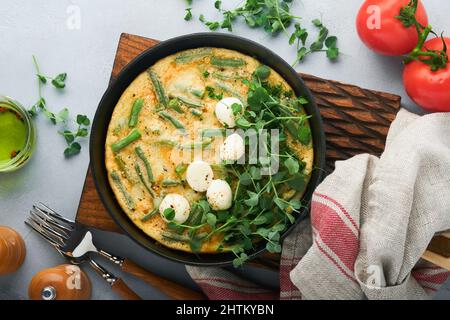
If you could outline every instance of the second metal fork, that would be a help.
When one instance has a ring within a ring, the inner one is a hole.
[[[96,247],[93,241],[91,232],[81,225],[73,221],[62,216],[44,204],[41,203],[34,206],[26,223],[41,234],[48,241],[62,254],[71,259],[75,264],[78,261],[89,261],[92,267],[97,268],[91,263],[90,254],[96,254],[101,255],[120,267],[124,271],[137,277],[159,290],[171,298],[182,300],[202,300],[206,298],[203,294],[191,289],[180,285],[170,280],[160,277],[153,273],[145,269],[128,259],[119,257]]]
[[[88,262],[93,269],[110,285],[113,291],[114,291],[125,299],[130,300],[139,300],[141,299],[133,290],[128,287],[122,279],[117,277],[93,259],[87,255],[85,255],[78,257],[74,257],[72,252],[65,250],[64,241],[68,239],[67,233],[71,231],[66,227],[58,224],[54,221],[50,219],[48,220],[43,216],[41,214],[38,209],[34,208],[30,213],[30,217],[24,222],[40,235],[60,253],[64,257],[72,263],[77,265],[86,262]]]

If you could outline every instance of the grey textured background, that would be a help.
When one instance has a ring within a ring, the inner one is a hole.
[[[29,107],[37,100],[37,89],[31,55],[35,54],[39,59],[43,73],[53,75],[63,71],[69,73],[67,89],[62,93],[48,87],[43,91],[50,108],[58,110],[66,106],[74,113],[84,113],[93,117],[98,102],[107,86],[119,37],[123,31],[162,40],[183,34],[205,31],[205,27],[197,21],[187,23],[183,21],[185,0],[89,0],[0,0],[0,93],[13,97]],[[33,274],[44,268],[65,262],[48,245],[25,227],[23,221],[33,203],[39,201],[47,203],[65,215],[71,217],[75,215],[88,163],[88,144],[84,140],[82,154],[68,161],[63,158],[64,142],[50,123],[41,117],[37,120],[38,140],[35,156],[26,167],[16,173],[0,175],[0,225],[7,225],[17,229],[24,237],[29,251],[24,265],[16,274],[0,277],[0,298],[26,298],[28,284]],[[366,49],[358,39],[354,26],[356,13],[362,1],[358,0],[297,0],[293,11],[303,17],[306,25],[314,18],[321,17],[332,33],[337,35],[342,53],[339,63],[330,63],[321,54],[310,57],[295,69],[303,72],[356,84],[373,89],[383,90],[402,95],[405,106],[412,110],[419,111],[405,95],[401,82],[401,60],[394,58],[380,57]],[[124,237],[97,231],[95,236],[99,245],[114,249],[114,253],[130,257],[158,273],[194,286],[188,278],[183,266],[163,260],[145,251]],[[295,51],[288,46],[286,37],[272,38],[257,30],[251,30],[242,24],[235,28],[236,34],[253,39],[275,51],[288,61],[294,61]],[[450,2],[438,0],[423,0],[436,30],[450,30],[448,15],[450,11]],[[93,299],[117,299],[105,283],[86,268],[94,284]],[[244,269],[246,276],[256,279],[271,287],[277,287],[277,274],[251,269]],[[136,280],[125,275],[125,280],[145,298],[160,299],[164,296]],[[212,0],[194,0],[194,12],[196,19],[201,11],[211,20],[217,16],[212,6]],[[81,29],[71,30],[67,26],[69,6],[77,6],[81,11]],[[437,298],[450,298],[449,285],[438,293]],[[120,271],[109,265],[110,269],[120,275]],[[233,3],[238,1],[230,0],[223,3]]]

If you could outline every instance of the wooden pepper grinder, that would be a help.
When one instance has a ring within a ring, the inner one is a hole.
[[[51,268],[45,269],[37,273],[32,279],[29,286],[28,292],[30,300],[88,300],[91,296],[91,283],[87,275],[77,266],[68,264],[64,264]]]
[[[25,243],[21,236],[14,230],[8,227],[0,226],[0,275],[3,275],[17,271],[23,263],[26,253]]]

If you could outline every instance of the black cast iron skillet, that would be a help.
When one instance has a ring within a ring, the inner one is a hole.
[[[309,90],[294,69],[280,57],[271,51],[255,42],[239,37],[216,33],[199,33],[182,36],[165,41],[146,51],[140,55],[125,67],[118,77],[109,87],[101,100],[93,122],[90,143],[90,159],[96,187],[103,203],[110,215],[129,237],[150,251],[168,259],[189,265],[204,266],[222,266],[231,264],[235,256],[231,253],[209,254],[190,254],[164,247],[148,236],[130,221],[117,202],[109,183],[105,166],[105,141],[110,120],[114,109],[121,95],[136,77],[159,60],[169,55],[188,49],[203,47],[217,47],[235,50],[255,58],[275,70],[291,85],[297,96],[304,95],[310,102],[305,107],[306,113],[312,116],[310,122],[314,146],[315,168],[303,199],[309,206],[298,213],[296,223],[302,221],[308,214],[310,201],[315,188],[321,180],[325,161],[325,137],[320,113]],[[249,257],[253,258],[265,251],[265,243],[259,243],[255,250],[249,253]],[[293,225],[281,235],[285,237],[296,226]]]

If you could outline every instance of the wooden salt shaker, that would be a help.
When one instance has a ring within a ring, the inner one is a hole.
[[[15,272],[19,269],[23,262],[26,254],[26,250],[24,241],[20,235],[14,230],[8,227],[0,226],[0,276],[3,275]]]
[[[91,296],[91,283],[87,275],[77,266],[68,264],[64,264],[55,267],[42,270],[35,275],[33,277],[29,285],[28,293],[31,300],[88,300]]]

